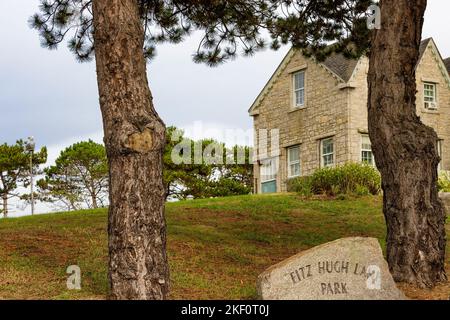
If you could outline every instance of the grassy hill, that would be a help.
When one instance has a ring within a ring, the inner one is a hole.
[[[304,200],[295,195],[273,195],[269,196],[246,196],[171,203],[167,205],[168,245],[172,284],[171,299],[252,299],[256,297],[255,283],[257,275],[271,265],[308,248],[343,237],[354,236],[368,236],[378,238],[384,247],[385,229],[379,196],[345,200]],[[105,299],[107,292],[107,236],[106,232],[107,214],[105,210],[91,210],[78,212],[53,214],[4,220],[0,220],[0,299]],[[82,290],[78,292],[66,290],[66,267],[73,264],[80,265],[82,272]],[[405,289],[411,297],[448,299],[450,286],[444,285],[433,291]],[[446,260],[450,265],[450,257]],[[450,224],[447,229],[450,234]]]

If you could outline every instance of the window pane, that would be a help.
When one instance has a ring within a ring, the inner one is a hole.
[[[424,100],[427,102],[434,102],[436,101],[435,96],[436,98],[436,88],[435,84],[424,84]]]
[[[300,176],[300,146],[296,146],[288,149],[288,177],[293,177]]]
[[[371,147],[371,142],[369,136],[365,135],[363,135],[362,138],[362,149],[365,150],[369,150],[373,149]]]
[[[325,155],[324,158],[324,167],[328,167],[333,165],[333,155]]]
[[[333,153],[334,149],[333,142],[333,140],[329,139],[323,141],[323,153],[324,155],[328,154]]]
[[[296,164],[294,164],[290,165],[290,169],[289,176],[292,177],[300,176],[300,164],[298,163]]]
[[[300,152],[299,147],[293,147],[289,149],[289,162],[298,161],[300,156]]]
[[[304,89],[301,89],[295,92],[296,96],[296,105],[299,106],[304,105]]]
[[[443,161],[442,157],[443,153],[442,154],[443,149],[442,144],[442,140],[439,140],[437,143],[437,147],[438,155],[441,159],[441,161],[440,161],[438,166],[438,170],[441,170],[442,168],[442,159]]]
[[[334,166],[334,143],[333,139],[327,139],[322,141],[322,162],[324,167]]]
[[[277,169],[276,165],[277,165],[276,159],[267,159],[269,160],[264,160],[261,164],[261,181],[263,182],[268,181],[275,180],[277,175]]]
[[[295,90],[302,89],[304,88],[304,72],[300,72],[295,74]]]
[[[373,155],[371,151],[362,151],[362,162],[371,165],[373,165]]]
[[[368,135],[362,135],[361,155],[361,159],[362,163],[365,163],[370,165],[374,165],[374,159],[372,150],[371,143],[370,139]]]

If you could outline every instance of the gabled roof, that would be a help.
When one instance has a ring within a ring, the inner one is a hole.
[[[346,58],[343,54],[333,54],[327,58],[322,64],[328,68],[342,80],[348,82],[352,75],[358,62],[358,59],[350,59]]]
[[[418,65],[421,61],[424,53],[427,48],[430,47],[431,51],[432,54],[435,60],[438,65],[441,72],[443,76],[446,80],[446,82],[450,89],[450,72],[448,64],[449,64],[448,59],[444,60],[442,56],[433,39],[429,38],[421,42],[422,43],[420,49],[420,55],[418,63]]]
[[[358,63],[359,60],[346,58],[342,53],[338,54],[334,53],[323,62],[318,64],[322,66],[340,81],[346,83],[350,80]],[[255,110],[262,100],[273,86],[274,83],[284,70],[297,52],[295,49],[291,49],[283,59],[278,67],[254,102],[248,111],[252,115],[256,114]],[[447,72],[447,78],[450,73],[450,58],[443,60],[432,38],[427,38],[421,42],[419,50],[419,57],[418,64],[419,64],[429,44],[432,43],[442,61],[444,61]]]
[[[357,64],[358,60],[350,59],[345,58],[342,54],[333,54],[323,62],[319,64],[327,70],[335,77],[343,83],[347,82],[350,78]],[[251,115],[256,114],[253,112],[272,87],[274,83],[284,70],[298,51],[293,48],[291,48],[281,62],[263,89],[255,100],[252,105],[248,111]]]
[[[446,59],[445,58],[444,63],[445,65],[447,70],[449,73],[450,75],[450,57]]]
[[[433,40],[432,38],[428,38],[424,40],[423,40],[420,45],[419,50],[419,56],[418,63],[420,62],[430,42],[434,41]]]

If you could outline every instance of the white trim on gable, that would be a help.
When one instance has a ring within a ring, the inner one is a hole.
[[[435,60],[438,64],[438,66],[442,74],[446,80],[448,86],[450,89],[450,76],[443,59],[435,43],[433,38],[431,38],[424,52],[420,58],[420,60],[417,65],[416,70],[421,63],[424,57],[427,50],[431,47],[431,52]]]
[[[286,55],[271,77],[255,100],[252,105],[248,111],[250,116],[255,116],[259,114],[257,110],[262,101],[267,95],[272,88],[275,82],[284,71],[291,61],[294,56],[298,53],[301,54],[301,52],[293,48],[291,48]],[[309,59],[324,69],[334,77],[337,80],[345,84],[346,82],[340,77],[330,69],[323,64],[322,63],[318,63],[314,57],[309,58]],[[296,70],[298,68],[293,68],[288,71]],[[305,66],[301,66],[303,67],[299,69],[305,69]]]
[[[294,56],[296,51],[292,48],[291,48],[281,62],[273,74],[260,93],[257,97],[248,111],[250,115],[250,116],[254,116],[258,114],[257,110],[256,109],[268,93],[271,88],[272,88],[275,81],[278,78],[288,65]]]

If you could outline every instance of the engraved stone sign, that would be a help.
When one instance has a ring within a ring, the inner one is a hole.
[[[345,238],[319,246],[303,252],[269,268],[258,277],[258,295],[265,300],[402,300],[406,298],[402,292],[397,288],[389,271],[388,266],[383,257],[382,251],[377,239],[371,238]]]

